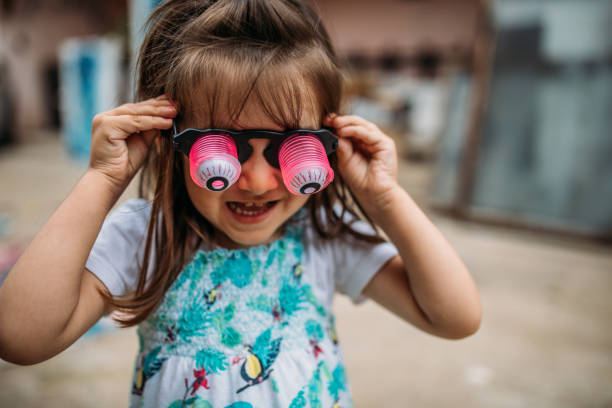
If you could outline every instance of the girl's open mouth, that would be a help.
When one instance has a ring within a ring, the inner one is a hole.
[[[235,218],[242,222],[258,222],[265,218],[271,210],[279,201],[259,202],[233,202],[231,201],[226,203],[228,209]]]

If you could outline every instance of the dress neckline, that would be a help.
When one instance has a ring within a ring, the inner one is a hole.
[[[213,243],[203,243],[201,247],[197,250],[194,258],[199,257],[203,257],[207,259],[216,258],[242,257],[246,255],[248,257],[254,256],[261,253],[265,253],[287,244],[287,242],[295,239],[301,237],[303,226],[302,222],[307,215],[305,209],[301,208],[298,212],[288,219],[284,225],[281,236],[265,244],[261,244],[243,248],[225,248]]]

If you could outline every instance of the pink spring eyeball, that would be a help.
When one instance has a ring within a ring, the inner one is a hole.
[[[307,195],[316,193],[326,187],[334,179],[334,173],[329,164],[324,147],[319,139],[313,135],[309,134],[302,134],[291,137],[283,142],[279,150],[279,163],[284,183],[288,190],[294,194],[299,195]]]
[[[223,135],[207,135],[198,139],[193,145],[189,153],[190,171],[190,175],[193,181],[201,187],[213,191],[221,191],[227,189],[238,180],[241,171],[241,167],[237,157],[237,150],[234,142],[230,137]]]

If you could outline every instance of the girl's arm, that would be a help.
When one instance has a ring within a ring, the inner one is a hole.
[[[0,289],[0,358],[19,364],[32,364],[48,359],[68,347],[102,316],[111,311],[96,290],[105,286],[84,267],[89,254],[106,216],[142,163],[150,145],[158,130],[170,128],[175,112],[167,98],[162,97],[135,104],[124,105],[95,117],[92,128],[92,149],[89,168],[65,200],[35,237],[11,271]]]
[[[407,321],[434,335],[450,338],[460,338],[474,333],[479,328],[481,317],[481,304],[477,289],[467,269],[459,257],[442,235],[397,182],[397,157],[393,141],[373,124],[357,116],[333,116],[326,118],[326,125],[335,127],[339,139],[338,156],[339,169],[360,204],[376,224],[380,226],[399,251],[399,256],[387,262],[364,289],[364,294]]]

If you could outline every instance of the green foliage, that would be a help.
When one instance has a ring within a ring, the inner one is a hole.
[[[280,306],[284,313],[289,316],[297,311],[302,309],[301,305],[305,300],[303,291],[300,287],[296,286],[289,282],[285,281],[282,286],[279,292],[279,300]]]
[[[290,408],[301,408],[306,407],[307,402],[304,396],[304,391],[300,390],[298,394],[292,401],[289,407]]]
[[[268,256],[264,265],[264,269],[267,269],[271,267],[273,265],[271,264],[277,263],[277,258],[276,253],[277,253],[276,249],[272,249],[268,255]]]
[[[253,408],[253,407],[250,403],[241,401],[237,401],[239,402],[235,402],[227,406],[226,408]]]
[[[192,300],[191,304],[184,308],[182,313],[177,323],[177,335],[187,343],[191,343],[191,337],[204,335],[204,331],[211,325],[211,316],[202,305],[203,299],[199,297]]]
[[[321,402],[319,398],[321,393],[322,383],[321,385],[320,370],[321,366],[320,363],[314,371],[311,379],[308,384],[308,398],[311,408],[321,408]]]
[[[253,268],[250,260],[245,252],[238,252],[235,257],[229,258],[224,262],[222,269],[225,277],[228,277],[236,287],[242,288],[251,283],[253,272]]]
[[[310,304],[314,306],[317,313],[321,316],[325,316],[327,313],[324,307],[320,305],[320,304],[318,300],[312,291],[312,289],[310,285],[303,285],[302,290],[306,299]]]
[[[217,267],[212,270],[210,275],[211,277],[212,283],[215,287],[224,282],[226,278],[224,272],[225,272],[223,268]]]
[[[346,376],[344,368],[341,364],[338,364],[334,370],[332,374],[332,381],[329,383],[328,388],[329,393],[333,396],[334,399],[338,399],[339,391],[346,391]]]
[[[323,338],[323,330],[320,324],[314,320],[313,319],[309,319],[305,324],[305,328],[307,335],[309,339],[320,340]]]
[[[213,408],[212,403],[211,405],[209,401],[204,400],[200,398],[202,397],[196,396],[196,400],[194,402],[192,406],[194,408]]]
[[[269,378],[271,382],[273,390],[277,393],[279,392],[278,386],[276,381],[271,375]]]
[[[167,408],[182,408],[186,407],[195,408],[214,408],[211,403],[203,399],[199,395],[194,397],[186,400],[176,400]]]
[[[257,298],[248,300],[246,303],[247,307],[254,310],[257,310],[268,313],[271,313],[272,307],[272,299],[264,295],[259,295]]]
[[[242,343],[242,335],[237,330],[227,324],[234,318],[235,308],[235,303],[232,302],[222,310],[218,310],[212,313],[212,325],[217,332],[223,344],[229,347],[233,347],[241,343]]]
[[[224,328],[221,335],[221,341],[225,346],[230,347],[234,347],[242,343],[243,341],[242,335],[238,331],[229,325],[228,327]]]
[[[239,401],[231,404],[224,408],[253,408],[253,407],[250,403],[241,401]]]
[[[224,353],[218,350],[210,348],[205,348],[207,349],[202,349],[197,352],[195,358],[195,363],[198,370],[204,366],[206,373],[217,373],[226,369],[228,365],[226,357]]]
[[[223,315],[222,315],[225,322],[228,322],[232,320],[234,316],[235,308],[235,303],[233,302],[228,305],[227,305],[223,311]]]

